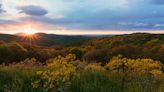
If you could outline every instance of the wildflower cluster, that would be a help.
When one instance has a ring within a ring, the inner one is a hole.
[[[33,83],[33,87],[36,88],[40,87],[44,88],[44,90],[48,92],[52,90],[57,92],[64,92],[68,89],[69,89],[70,84],[71,86],[71,81],[75,79],[76,78],[78,78],[78,73],[77,73],[75,65],[71,62],[74,61],[76,57],[74,57],[76,56],[71,54],[65,57],[58,56],[57,58],[52,59],[48,60],[47,67],[48,65],[48,69],[44,71],[38,71],[37,74],[38,75],[40,76],[40,80],[38,80],[34,82]]]
[[[151,59],[130,59],[124,58],[121,56],[117,56],[119,57],[115,57],[112,59],[111,60],[105,67],[110,70],[112,71],[119,72],[123,72],[134,73],[147,74],[158,75],[163,74],[163,66],[159,61],[155,61]]]
[[[94,64],[89,64],[84,68],[87,70],[89,70],[101,72],[106,71],[106,69],[102,66],[100,65],[102,64],[96,63],[92,63]]]

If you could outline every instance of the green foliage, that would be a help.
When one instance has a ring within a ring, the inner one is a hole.
[[[14,68],[8,67],[4,66],[6,67],[1,67],[0,70],[0,92],[39,92],[41,91],[34,90],[31,84],[36,77],[35,72],[36,71],[38,70],[36,69],[31,67],[31,70],[23,68]]]
[[[23,46],[18,43],[14,42],[6,44],[1,44],[0,47],[0,56],[1,60],[0,58],[0,63],[9,63],[21,61],[24,57],[24,56],[27,51]]]
[[[85,61],[92,62],[97,62],[106,63],[109,59],[107,51],[107,49],[93,49],[95,50],[91,50],[86,53],[83,58],[84,58]]]

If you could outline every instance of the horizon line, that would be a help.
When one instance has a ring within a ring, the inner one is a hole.
[[[48,32],[40,31],[36,31],[35,34],[38,33],[52,34],[61,35],[119,35],[128,34],[141,33],[156,34],[164,34],[164,30],[155,30],[149,31],[151,30],[147,31],[140,31],[142,30],[138,31],[133,31],[135,30],[131,31],[92,31],[94,32],[88,31],[72,31],[68,30],[70,31],[63,30],[59,30],[57,31],[53,32],[55,31],[46,31]],[[15,31],[13,32],[9,31],[7,32],[0,32],[0,34],[8,34],[12,35],[20,33],[27,33],[25,32],[19,31]]]

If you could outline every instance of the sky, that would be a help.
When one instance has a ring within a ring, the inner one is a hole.
[[[12,34],[24,31],[29,29],[35,32],[41,32],[59,34],[117,34],[134,33],[139,32],[160,33],[164,33],[164,0],[0,0],[0,33],[7,33]]]

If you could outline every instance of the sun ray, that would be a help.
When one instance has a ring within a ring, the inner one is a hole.
[[[41,37],[37,34],[37,31],[29,28],[25,29],[24,28],[21,32],[21,36],[20,34],[21,39],[20,37],[21,42],[26,43],[28,43],[30,45],[35,45],[39,40],[40,42]]]

